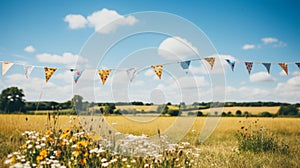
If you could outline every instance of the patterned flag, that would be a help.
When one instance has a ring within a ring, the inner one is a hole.
[[[185,70],[189,68],[190,64],[191,61],[183,61],[185,62],[180,62],[180,64],[183,70],[184,69]]]
[[[249,74],[250,75],[252,69],[253,63],[254,62],[245,62],[245,64]]]
[[[268,73],[269,75],[270,73],[270,71],[271,63],[262,63],[265,67]]]
[[[6,62],[2,62],[2,75],[6,75],[5,74],[11,67],[12,65],[13,67],[14,63]]]
[[[74,72],[73,76],[75,84],[76,83],[77,83],[83,72],[83,70],[77,70],[71,69],[71,72]]]
[[[225,59],[226,61],[230,66],[232,70],[233,71],[234,71],[235,61],[232,61],[228,59]]]
[[[134,68],[129,68],[131,69],[127,69],[126,71],[130,81],[131,83],[134,78],[136,73],[136,69]]]
[[[205,60],[210,64],[211,68],[212,71],[214,65],[215,59],[215,57],[210,57],[208,58],[204,58],[204,60]]]
[[[288,64],[284,63],[278,63],[280,67],[284,70],[287,75],[288,75]]]
[[[31,73],[34,68],[34,66],[24,66],[25,74],[26,78],[28,79]]]
[[[159,78],[160,80],[161,78],[162,73],[163,65],[154,65],[156,66],[151,66],[151,67],[155,72],[156,74]]]
[[[109,75],[112,70],[110,69],[108,70],[98,70],[98,73],[100,77],[102,80],[103,85],[104,85]]]
[[[300,70],[300,63],[295,63],[298,67]]]
[[[46,84],[48,81],[57,69],[58,68],[52,68],[44,67],[45,74],[46,80]]]

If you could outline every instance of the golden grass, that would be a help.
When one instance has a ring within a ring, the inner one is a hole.
[[[234,116],[237,110],[239,110],[243,113],[247,111],[248,112],[254,115],[261,114],[259,113],[265,112],[269,112],[273,114],[276,114],[278,111],[280,107],[281,106],[267,107],[241,107],[238,106],[234,107],[224,107],[223,111],[227,113],[230,111]],[[205,114],[206,114],[211,110],[209,109],[205,109],[203,110],[199,110],[201,111]]]
[[[198,162],[201,167],[280,167],[284,166],[291,167],[299,166],[300,164],[299,158],[300,154],[300,118],[254,118],[222,117],[215,130],[212,134],[203,144],[196,143],[201,152],[200,158]],[[257,154],[248,152],[242,153],[238,153],[231,151],[237,147],[237,142],[233,135],[242,125],[246,125],[256,120],[258,120],[259,125],[267,128],[279,138],[287,141],[292,151],[293,151],[292,156],[283,156],[278,154],[266,153]],[[5,148],[5,145],[15,151],[19,145],[17,142],[10,140],[15,137],[18,138],[22,132],[29,130],[46,131],[50,125],[47,121],[47,116],[43,115],[0,115],[0,136],[3,145],[0,148]],[[123,133],[129,133],[139,135],[143,134],[150,135],[156,135],[158,127],[163,132],[169,128],[175,121],[178,117],[159,117],[109,116],[104,118],[108,123],[112,124],[115,129]],[[203,126],[206,121],[207,117],[197,117],[192,127],[187,133],[183,140],[193,143],[197,142],[200,133]],[[58,122],[58,127],[65,129],[64,128],[70,127],[69,120],[70,120],[69,116],[60,116]],[[252,107],[243,107],[250,112],[249,108],[254,108]],[[73,116],[78,121],[77,116]],[[0,167],[4,167],[1,162]],[[5,154],[1,154],[2,158]],[[4,157],[0,160],[3,161]],[[238,108],[242,111],[242,108]],[[263,111],[268,111],[267,109]]]
[[[273,114],[276,114],[278,111],[280,107],[281,106],[267,107],[263,107],[265,106],[259,107],[243,107],[237,106],[235,107],[224,107],[223,111],[227,113],[230,111],[233,115],[235,114],[237,110],[239,110],[243,113],[247,111],[248,112],[254,115],[261,114],[259,113],[265,112],[269,112]],[[138,106],[131,105],[127,105],[125,106],[116,106],[116,109],[125,110],[131,110],[136,109],[134,110],[140,111],[144,110],[145,112],[150,111],[156,111],[157,109],[157,105],[149,106],[142,106],[138,105]],[[180,107],[173,105],[168,106],[168,108],[172,110],[178,110],[179,108]],[[206,114],[211,111],[209,110],[211,109],[201,109],[199,111],[204,112],[202,113]],[[193,111],[195,111],[194,109]]]

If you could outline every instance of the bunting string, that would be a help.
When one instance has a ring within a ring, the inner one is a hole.
[[[42,68],[44,69],[46,84],[57,70],[70,70],[73,74],[73,79],[76,84],[82,75],[85,70],[84,69],[68,68],[47,67],[43,66],[27,65],[19,63],[14,63],[6,61],[0,61],[2,64],[2,75],[5,75],[8,70],[14,65],[20,65],[24,67],[25,75],[26,78],[29,79],[31,72],[36,68]],[[234,59],[224,59],[228,64],[232,71],[234,71],[235,65],[240,62],[244,63],[249,74],[250,75],[252,69],[254,64],[260,64],[264,66],[269,75],[270,73],[270,69],[272,64],[276,64],[281,67],[281,68],[288,76],[288,70],[289,64],[295,64],[300,70],[300,62],[257,62],[245,61]],[[217,57],[206,57],[204,58],[196,58],[182,61],[170,62],[162,64],[152,65],[146,68],[151,68],[160,80],[162,77],[163,69],[165,65],[179,64],[182,69],[187,73],[189,68],[192,61],[196,61],[203,60],[209,64],[211,70],[213,70],[214,65]],[[128,77],[131,83],[136,75],[138,68],[134,67],[136,68],[130,67],[132,68],[120,68],[98,69],[97,71],[98,73],[103,85],[104,85],[109,76],[112,71],[126,71]]]

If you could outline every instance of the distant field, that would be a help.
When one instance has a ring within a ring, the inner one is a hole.
[[[236,106],[238,107],[224,107],[223,111],[227,113],[230,111],[233,115],[238,110],[242,111],[242,113],[246,112],[246,111],[250,113],[255,115],[264,112],[269,112],[273,114],[276,114],[278,111],[280,107],[281,106],[267,107],[240,107]],[[140,111],[144,110],[146,112],[150,111],[154,111],[157,109],[157,105],[149,106],[131,106],[128,105],[124,106],[116,106],[116,109],[125,110],[131,110],[136,109],[134,110]],[[204,112],[202,113],[206,114],[211,111],[209,110],[211,109],[201,109],[199,111]],[[167,107],[170,109],[179,109],[178,106],[172,105]],[[194,111],[198,111],[196,110],[191,110]]]
[[[227,113],[230,111],[233,115],[235,114],[237,110],[239,110],[243,113],[247,111],[248,112],[255,115],[263,112],[269,112],[273,114],[276,114],[278,111],[280,107],[281,106],[267,107],[240,107],[236,106],[238,107],[224,107],[223,111]],[[205,113],[203,114],[207,114],[208,111],[209,113],[209,109],[205,109],[203,110],[199,110]]]

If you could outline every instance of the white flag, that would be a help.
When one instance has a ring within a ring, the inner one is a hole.
[[[134,78],[136,73],[136,69],[135,68],[131,68],[126,71],[130,81],[131,83]]]
[[[2,75],[6,75],[5,74],[11,67],[12,65],[13,67],[14,63],[7,62],[3,62],[2,65]]]
[[[31,73],[34,68],[34,66],[24,66],[25,71],[25,75],[27,79],[28,79]]]

